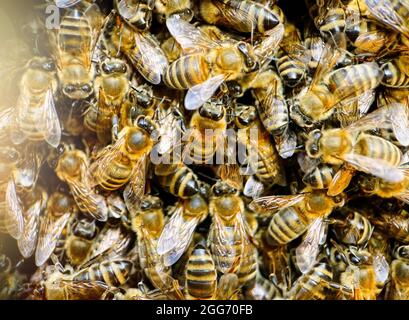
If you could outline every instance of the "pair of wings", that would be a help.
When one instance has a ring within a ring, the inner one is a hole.
[[[50,145],[55,148],[60,144],[61,138],[61,128],[59,118],[55,106],[54,96],[51,88],[46,93],[42,101],[42,104],[39,109],[40,110],[37,115],[38,119],[30,119],[28,120],[33,121],[36,127],[37,131],[43,133],[45,141]],[[28,96],[21,95],[17,101],[17,105],[19,117],[13,117],[14,128],[11,129],[11,140],[16,144],[20,144],[25,141],[28,137],[19,127],[20,123],[25,121],[24,116],[32,113],[28,110],[32,109],[31,100]],[[0,123],[4,123],[10,116],[5,110],[1,115]]]
[[[209,233],[208,241],[211,246],[213,255],[217,269],[224,273],[232,272],[236,273],[242,259],[241,258],[250,255],[254,248],[250,238],[251,233],[243,215],[243,213],[238,213],[232,225],[227,227],[221,218],[216,214],[212,214],[212,224]],[[233,237],[239,240],[241,249],[240,256],[237,256],[235,260],[230,263],[227,262],[225,258],[230,255],[237,255],[236,246],[232,246]]]
[[[185,219],[184,212],[183,203],[179,203],[176,207],[170,218],[164,228],[158,241],[157,247],[157,251],[159,255],[163,256],[165,266],[170,266],[177,262],[184,252],[185,252],[191,241],[195,230],[201,219],[201,217],[195,217],[189,220]]]
[[[20,200],[17,194],[15,183],[13,177],[8,181],[5,193],[5,202],[2,207],[2,211],[0,214],[0,231],[6,233],[10,234],[13,238],[17,239],[21,238],[24,232],[24,215]]]

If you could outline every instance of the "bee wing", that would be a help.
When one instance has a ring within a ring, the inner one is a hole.
[[[360,171],[370,174],[390,182],[399,182],[403,180],[404,176],[403,171],[396,167],[391,166],[390,164],[384,161],[377,159],[373,159],[362,155],[356,154],[347,154],[342,157],[347,162],[353,167]]]
[[[212,40],[202,31],[186,21],[176,15],[171,17],[166,20],[166,24],[168,29],[171,34],[181,46],[183,50],[191,52],[199,50],[206,51],[211,48],[216,48],[220,45],[216,42]]]
[[[384,283],[388,278],[390,269],[389,265],[387,261],[383,255],[376,255],[373,260],[373,266],[375,271],[375,275],[378,282]]]
[[[78,281],[62,279],[58,281],[59,286],[64,289],[66,294],[66,298],[70,300],[72,299],[85,300],[99,300],[106,292],[110,290],[110,287],[106,283],[99,281]]]
[[[41,117],[36,124],[36,128],[40,131],[46,133],[45,139],[52,147],[56,148],[60,144],[61,136],[61,129],[58,115],[56,111],[55,106],[53,94],[51,88],[46,93],[43,105],[41,106],[42,110],[42,114]]]
[[[0,111],[0,130],[1,134],[4,134],[9,129],[11,125],[14,121],[15,108],[6,108]]]
[[[25,149],[25,154],[24,158],[18,165],[18,169],[15,174],[15,182],[17,186],[21,186],[25,188],[29,189],[35,186],[43,160],[41,153],[41,151],[30,145]]]
[[[299,195],[294,195],[274,196],[276,195],[262,197],[255,199],[250,203],[249,207],[254,211],[262,213],[266,213],[268,214],[280,209],[288,207],[293,206],[305,199],[306,194],[297,194]]]
[[[60,8],[67,8],[75,5],[84,0],[54,0],[57,7]]]
[[[226,273],[221,276],[218,282],[217,295],[217,299],[220,300],[231,300],[235,294],[239,291],[239,282],[238,277],[236,274],[232,273]]]
[[[255,179],[253,175],[251,176],[250,176],[248,180],[247,180],[243,190],[243,194],[247,197],[253,198],[258,198],[264,193],[265,189],[264,185],[259,181]]]
[[[196,85],[190,88],[187,93],[184,102],[185,106],[187,110],[195,110],[202,106],[205,102],[211,98],[216,91],[225,80],[225,76],[222,74],[210,78],[202,83]]]
[[[328,188],[327,194],[330,196],[335,196],[343,192],[348,186],[353,176],[354,176],[355,170],[351,168],[347,165],[344,165],[344,166],[340,168],[334,176]]]
[[[113,259],[122,257],[129,245],[131,241],[130,234],[124,233],[120,227],[114,228],[109,227],[102,235],[102,231],[98,237],[97,241],[93,242],[93,245],[91,249],[90,260],[91,260],[107,251],[111,249],[113,250],[109,255],[109,259]]]
[[[24,213],[24,229],[21,237],[17,241],[20,252],[24,258],[28,258],[34,253],[36,246],[38,237],[40,220],[40,216],[42,201],[38,200],[27,209]]]
[[[127,185],[124,190],[123,195],[124,200],[128,211],[132,213],[138,210],[141,199],[145,192],[146,175],[147,171],[148,163],[148,158],[150,158],[146,155],[140,158],[134,165],[132,170],[131,177]]]
[[[134,34],[135,42],[135,46],[139,49],[131,51],[134,54],[128,54],[128,58],[130,59],[132,63],[135,67],[145,79],[153,84],[158,84],[161,82],[161,78],[165,71],[168,65],[167,58],[162,50],[152,39],[148,39],[146,34],[143,35],[136,32]]]
[[[274,139],[277,149],[277,150],[282,159],[286,159],[293,156],[297,146],[297,137],[295,132],[288,127],[287,127],[282,134],[276,135],[275,134]]]
[[[405,146],[409,146],[409,107],[407,102],[406,105],[399,103],[394,103],[389,106],[391,113],[391,125],[395,136],[401,145]]]
[[[165,226],[158,241],[157,247],[157,251],[160,256],[173,249],[177,244],[175,230],[177,234],[182,227],[185,221],[183,218],[183,204],[178,204],[173,211],[171,217]]]
[[[88,180],[90,178],[91,188],[95,187],[98,183],[95,178],[99,171],[103,172],[108,170],[109,167],[111,167],[117,157],[121,157],[122,153],[120,149],[125,139],[125,135],[120,135],[117,141],[112,145],[107,146],[98,153],[94,162],[90,165],[89,169],[89,173]]]
[[[125,19],[130,19],[136,15],[140,9],[139,5],[134,5],[135,1],[123,0],[119,0],[121,1],[117,1],[117,9],[119,14]]]
[[[227,163],[218,166],[217,172],[220,177],[223,181],[226,181],[237,190],[241,190],[243,187],[243,177],[241,174],[240,166],[237,164],[227,164]]]
[[[93,218],[100,221],[106,221],[108,217],[108,208],[104,197],[98,194],[87,185],[81,181],[77,179],[69,179],[67,182],[69,185],[73,196],[79,208],[81,208],[84,212],[88,214]]]
[[[35,262],[38,267],[42,266],[48,259],[54,250],[58,240],[65,227],[71,216],[71,212],[64,213],[60,216],[55,216],[51,211],[46,211],[45,215],[41,218],[40,225],[39,237],[37,246],[35,254]]]
[[[392,0],[364,0],[372,16],[382,24],[385,24],[391,28],[397,31],[406,35],[409,35],[409,30],[408,25],[407,18],[400,16],[398,12],[394,8]],[[404,1],[399,1],[398,3],[407,10],[409,10],[409,4]],[[405,9],[402,10],[405,12]]]
[[[326,236],[326,227],[324,223],[323,218],[317,218],[313,222],[308,229],[307,233],[301,244],[296,248],[296,257],[297,265],[302,273],[304,274],[310,270],[314,265],[317,259],[319,252],[319,247],[322,243]]]
[[[261,42],[261,43],[254,48],[254,52],[257,57],[263,62],[273,55],[275,51],[278,47],[283,38],[285,29],[283,24],[278,24],[277,26],[270,30],[265,33],[265,38]]]
[[[6,201],[6,208],[4,214],[5,216],[2,222],[6,231],[15,239],[19,239],[22,235],[24,231],[24,217],[22,208],[20,202],[20,200],[17,194],[15,184],[13,179],[10,179],[7,185],[6,193],[5,197]]]
[[[183,124],[183,120],[173,114],[172,108],[169,108],[165,110],[158,110],[158,122],[160,126],[159,129],[159,134],[161,138],[156,147],[159,154],[165,155],[172,150],[177,141],[181,140],[182,136],[183,128],[182,129]]]
[[[334,67],[341,56],[340,50],[334,50],[329,44],[325,44],[316,68],[313,75],[312,80],[308,88],[312,88],[320,82]]]
[[[173,215],[165,227],[162,233],[158,243],[158,254],[163,255],[164,261],[164,266],[170,266],[177,262],[182,255],[186,250],[190,243],[192,239],[195,229],[199,222],[199,218],[194,218],[189,221],[183,220],[183,213],[176,217]],[[167,240],[168,245],[163,245]],[[160,251],[160,249],[165,249],[165,251]],[[160,246],[161,242],[161,238],[162,240],[162,246]],[[175,222],[171,221],[174,219]],[[162,238],[162,234],[164,237]]]

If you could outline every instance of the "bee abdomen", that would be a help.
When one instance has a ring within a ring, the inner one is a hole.
[[[295,239],[305,232],[308,226],[308,222],[303,215],[299,214],[294,208],[290,207],[282,210],[275,214],[271,220],[267,230],[267,241],[272,245],[276,244],[283,245],[288,243]]]
[[[375,159],[381,160],[386,162],[393,166],[398,166],[401,162],[402,154],[399,148],[392,143],[380,137],[364,134],[358,140],[354,148],[354,152],[370,158]]]
[[[285,84],[290,87],[294,87],[298,85],[304,78],[306,70],[306,65],[302,61],[295,59],[291,57],[282,50],[279,50],[278,54],[277,67],[280,76]]]
[[[168,86],[172,88],[181,90],[188,89],[207,80],[209,78],[210,72],[209,67],[205,59],[204,55],[200,54],[193,54],[191,55],[183,56],[172,63],[167,69],[164,76],[164,83]]]
[[[277,98],[273,100],[271,105],[266,105],[265,101],[261,101],[258,105],[258,112],[261,120],[265,128],[269,133],[274,135],[282,132],[284,128],[288,125],[289,119],[288,107],[284,99],[280,98]]]
[[[310,171],[305,174],[303,178],[303,182],[315,189],[327,189],[330,185],[335,174],[335,171],[333,167],[325,165],[322,165],[317,167]]]
[[[381,68],[383,72],[383,76],[382,83],[386,86],[392,87],[401,88],[409,87],[409,75],[404,72],[403,73],[393,60],[383,65],[382,66]]]
[[[128,260],[114,260],[92,265],[89,269],[84,270],[75,275],[73,279],[75,281],[99,281],[104,282],[111,287],[117,287],[125,283],[128,279],[130,273],[133,266],[132,262]]]
[[[163,187],[169,192],[174,195],[183,198],[187,198],[192,196],[198,192],[199,188],[197,178],[191,169],[183,165],[180,169],[175,172],[168,175],[157,175],[157,180],[159,184]]]
[[[193,251],[187,263],[186,272],[186,290],[188,295],[193,299],[209,299],[213,297],[215,293],[217,286],[217,274],[214,262],[208,250],[199,244]]]
[[[59,42],[61,49],[65,52],[69,52],[73,54],[78,50],[78,48],[84,45],[84,43],[91,42],[91,29],[89,23],[87,19],[82,13],[77,10],[73,10],[70,14],[66,15],[61,22],[60,30],[59,35]]]
[[[99,183],[102,188],[106,190],[116,190],[118,189],[128,182],[130,175],[131,175],[132,167],[130,163],[124,163],[116,159],[113,164],[104,171],[102,170],[97,170],[97,174],[95,177]]]
[[[249,250],[248,254],[243,256],[242,257],[240,265],[238,271],[237,275],[239,280],[239,286],[252,287],[255,283],[258,270],[258,265],[257,252],[253,247],[252,250]]]

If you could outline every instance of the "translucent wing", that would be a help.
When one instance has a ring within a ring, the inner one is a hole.
[[[298,203],[304,200],[307,194],[299,194],[297,195],[271,196],[261,197],[252,201],[249,206],[251,209],[260,213],[266,213],[268,214],[280,209],[296,205]]]
[[[45,139],[51,146],[55,148],[60,144],[61,136],[61,129],[58,115],[55,108],[54,100],[52,90],[50,89],[46,93],[43,105],[41,106],[42,110],[41,118],[36,124],[36,128],[41,132],[45,132]]]
[[[58,8],[67,8],[75,5],[84,0],[55,0],[55,3]]]
[[[254,48],[254,52],[257,57],[261,60],[261,64],[270,57],[272,56],[278,47],[284,35],[285,28],[283,24],[278,24],[277,26],[270,30],[266,32],[261,43]]]
[[[14,123],[14,119],[15,109],[13,108],[7,108],[0,111],[0,137],[6,139],[8,131],[13,123]]]
[[[297,265],[302,273],[305,273],[311,269],[314,265],[317,259],[319,252],[319,247],[326,235],[326,228],[322,218],[316,218],[310,226],[305,237],[300,245],[296,249],[296,257]]]
[[[287,127],[282,134],[276,135],[275,134],[274,139],[277,149],[277,150],[282,159],[286,159],[292,156],[293,156],[294,153],[297,147],[297,137],[295,132],[288,127]]]
[[[219,44],[211,39],[203,32],[199,29],[195,27],[191,24],[180,18],[180,17],[176,15],[167,19],[166,24],[168,29],[171,34],[181,46],[183,50],[189,51],[198,51],[196,50],[206,51],[210,48],[215,48],[219,46]]]
[[[353,167],[360,171],[370,174],[390,182],[399,182],[403,180],[404,176],[403,171],[396,167],[391,166],[390,164],[384,161],[378,159],[374,159],[364,156],[357,154],[348,154],[343,156],[343,159],[349,163]]]
[[[205,102],[211,98],[216,91],[225,80],[225,75],[218,75],[211,78],[201,83],[190,88],[187,93],[185,99],[185,106],[187,110],[195,110],[202,106]]]
[[[343,192],[348,186],[351,180],[355,173],[355,170],[347,165],[344,165],[344,166],[340,168],[334,176],[328,188],[327,194],[330,196],[335,196]]]
[[[113,227],[107,226],[98,234],[98,238],[93,243],[90,253],[90,260],[91,260],[98,256],[102,255],[109,250],[110,250],[108,257],[106,254],[107,259],[114,259],[123,257],[132,239],[130,234],[123,232],[122,227]]]
[[[19,162],[18,167],[14,175],[16,185],[29,189],[33,188],[35,186],[43,160],[43,156],[41,151],[31,145],[27,145],[27,147],[24,151],[24,158]]]
[[[20,200],[17,194],[15,184],[13,179],[10,179],[7,185],[6,193],[5,197],[6,201],[5,218],[3,222],[5,224],[5,228],[12,237],[18,240],[22,235],[24,231],[24,217],[22,208],[20,202]]]
[[[394,103],[389,106],[391,113],[391,125],[395,136],[401,145],[405,146],[409,146],[409,109],[408,111],[409,105],[407,104]]]
[[[138,10],[140,10],[139,4],[135,1],[123,0],[119,0],[121,1],[117,1],[117,9],[120,15],[125,19],[130,19],[134,17],[137,12],[138,14]]]
[[[67,212],[57,216],[48,209],[45,214],[41,219],[40,227],[39,236],[37,247],[35,255],[35,262],[38,267],[42,266],[48,259],[54,250],[58,240],[66,225],[71,215],[71,212]]]
[[[137,49],[131,51],[127,51],[127,55],[130,60],[135,67],[141,74],[145,79],[153,84],[158,84],[161,82],[161,78],[165,71],[168,65],[167,59],[164,53],[160,47],[156,44],[154,40],[150,38],[147,34],[141,34],[136,32],[134,33],[135,39],[135,45]]]
[[[226,273],[221,276],[218,282],[217,299],[220,300],[229,300],[233,299],[234,295],[239,291],[239,282],[238,277],[236,274],[232,273]]]
[[[390,0],[366,0],[365,2],[370,12],[380,23],[385,24],[391,28],[397,31],[406,35],[409,35],[409,31],[407,17],[400,16],[398,12],[394,7],[394,3],[399,4],[403,7],[401,12],[407,12],[409,9],[409,4],[404,1],[399,1],[395,2]]]
[[[186,221],[183,216],[183,211],[174,213],[172,216],[164,228],[164,229],[158,242],[158,254],[163,255],[164,261],[165,266],[170,266],[177,262],[182,255],[186,250],[190,243],[192,239],[195,229],[199,222],[200,217],[196,217],[190,220]]]
[[[29,207],[24,213],[24,229],[22,235],[18,240],[18,247],[21,253],[24,258],[29,258],[34,252],[36,247],[39,230],[40,219],[40,215],[42,203],[42,201],[38,200]]]
[[[102,297],[110,288],[106,283],[99,281],[92,281],[94,280],[86,281],[81,281],[67,280],[57,280],[55,285],[59,285],[62,289],[64,287],[65,297],[68,300],[98,300],[102,298]]]
[[[131,177],[123,193],[123,197],[126,205],[129,212],[132,213],[136,212],[139,208],[139,206],[141,199],[145,193],[146,173],[147,175],[148,159],[149,157],[146,155],[140,158],[134,165],[131,175]]]
[[[161,137],[160,141],[156,144],[156,149],[158,153],[163,155],[167,153],[172,150],[175,143],[181,139],[182,133],[182,119],[174,114],[172,107],[165,110],[158,108],[158,115],[159,133]]]
[[[383,283],[385,283],[388,278],[390,269],[387,261],[383,255],[376,255],[373,260],[373,266],[375,271],[375,275],[378,282]]]
[[[243,190],[243,194],[247,197],[254,198],[252,199],[258,198],[264,193],[265,189],[264,185],[253,176],[250,176],[246,182],[246,183]]]

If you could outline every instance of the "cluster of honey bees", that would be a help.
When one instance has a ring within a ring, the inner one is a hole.
[[[409,98],[409,0],[308,0],[296,2],[281,0],[35,0],[30,16],[20,27],[25,39],[0,53],[1,94],[0,133],[3,143],[0,150],[0,299],[104,299],[125,300],[174,299],[181,300],[287,299],[291,300],[324,299],[354,300],[409,299]],[[300,14],[292,14],[295,5],[307,9]],[[52,11],[59,26],[50,25]]]

